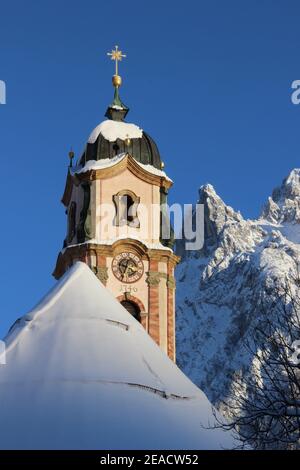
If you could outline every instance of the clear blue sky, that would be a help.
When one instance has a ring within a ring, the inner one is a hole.
[[[298,1],[260,0],[137,1],[55,0],[48,1],[12,0],[0,5],[0,78],[7,84],[7,104],[0,106],[1,207],[0,320],[0,338],[14,320],[28,311],[54,283],[51,274],[65,234],[65,216],[60,200],[63,191],[68,161],[67,153],[71,144],[78,156],[91,130],[103,119],[103,115],[112,98],[111,76],[114,68],[105,54],[117,43],[129,57],[120,65],[123,79],[121,98],[131,109],[127,120],[138,124],[152,135],[158,144],[169,174],[175,181],[171,201],[184,203],[195,202],[199,185],[210,182],[225,201],[242,212],[245,217],[255,217],[271,191],[293,167],[300,166],[299,142],[300,106],[291,105],[291,81],[300,79],[300,5]]]

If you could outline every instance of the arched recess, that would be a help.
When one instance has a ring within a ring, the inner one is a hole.
[[[125,300],[121,301],[121,304],[134,318],[141,323],[141,314],[140,309],[137,304],[133,302],[130,300]]]
[[[116,215],[114,221],[114,225],[119,226],[127,225],[136,228],[140,228],[140,222],[138,218],[137,213],[138,206],[140,202],[140,198],[133,192],[129,190],[125,189],[120,191],[112,197],[115,205],[116,211]]]
[[[119,296],[118,295],[117,299],[129,312],[130,313],[143,325],[146,330],[147,328],[147,317],[144,305],[143,304],[138,298],[130,294],[124,294]],[[134,308],[137,315],[137,318],[130,309],[131,305],[133,309]],[[126,308],[126,303],[125,305],[126,302],[129,308]]]
[[[144,243],[139,240],[126,238],[127,239],[121,239],[117,240],[112,244],[113,256],[117,255],[121,252],[128,251],[132,252],[141,257],[148,260],[149,258],[147,254],[147,247]]]

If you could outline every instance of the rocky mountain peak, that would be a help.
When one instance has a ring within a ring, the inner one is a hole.
[[[216,215],[219,210],[222,213],[217,215],[221,216],[220,215],[224,218],[224,222],[232,220],[239,221],[243,219],[240,212],[235,212],[232,207],[228,206],[224,202],[221,198],[216,192],[214,188],[211,184],[204,184],[199,189],[199,197],[198,204],[204,204],[206,207],[211,220],[216,220]]]
[[[273,195],[273,199],[277,202],[281,198],[283,197],[287,199],[294,199],[300,196],[300,170],[299,168],[297,169],[293,169],[288,176],[284,179],[280,188],[274,190]]]
[[[204,251],[208,252],[218,244],[225,226],[231,224],[243,221],[243,218],[239,212],[235,212],[231,207],[226,205],[222,199],[217,194],[213,186],[209,184],[207,184],[200,187],[198,203],[204,205],[204,219],[205,241]]]
[[[201,251],[191,251],[182,256],[182,260],[177,269],[177,361],[188,376],[206,392],[213,403],[217,405],[230,394],[231,381],[236,371],[247,370],[251,365],[251,359],[243,348],[243,342],[261,317],[261,299],[272,304],[275,286],[286,282],[298,289],[295,279],[300,257],[300,169],[295,169],[284,180],[279,188],[275,189],[264,208],[263,216],[257,220],[245,220],[240,213],[225,204],[211,185],[205,185],[200,188],[198,202],[204,204],[205,224],[205,237],[204,246]]]
[[[300,223],[300,169],[293,169],[287,177],[283,181],[281,185],[273,190],[272,197],[269,197],[268,200],[264,206],[262,211],[261,218],[273,223],[281,224],[286,222],[293,223]]]

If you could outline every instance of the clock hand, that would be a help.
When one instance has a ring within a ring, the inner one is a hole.
[[[129,260],[127,260],[127,261],[124,273],[123,274],[122,279],[123,281],[126,274],[127,276],[128,266]]]
[[[131,260],[129,260],[129,269],[131,273],[132,273],[136,272],[138,268],[137,267],[133,261]]]
[[[136,266],[132,265],[131,267],[130,265],[130,269],[132,272],[136,272],[138,268]]]

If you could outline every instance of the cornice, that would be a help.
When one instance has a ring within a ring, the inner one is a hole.
[[[133,174],[142,180],[150,184],[154,185],[168,189],[172,186],[173,182],[164,176],[157,175],[152,173],[141,167],[131,155],[127,154],[126,156],[119,161],[113,165],[106,168],[93,169],[76,175],[77,178],[82,181],[91,181],[101,179],[106,179],[111,178],[123,172],[127,169]]]

